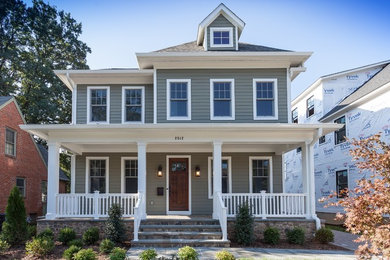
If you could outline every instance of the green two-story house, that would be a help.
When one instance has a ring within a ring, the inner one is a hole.
[[[213,240],[228,241],[229,220],[236,215],[239,204],[247,203],[258,221],[276,220],[283,221],[302,219],[310,222],[318,228],[320,224],[315,212],[313,153],[313,145],[319,137],[340,128],[334,124],[292,124],[290,115],[291,81],[305,70],[304,62],[311,56],[311,52],[296,52],[239,42],[245,23],[222,3],[199,24],[195,41],[147,53],[136,53],[139,68],[128,69],[80,70],[54,71],[72,92],[72,123],[64,125],[27,125],[22,128],[48,142],[49,152],[47,210],[46,221],[56,221],[85,218],[98,219],[107,217],[107,211],[112,204],[118,203],[122,206],[125,216],[133,222],[134,243],[146,242],[148,238],[141,226],[149,219],[167,219],[167,215],[209,218],[220,226],[219,235]],[[282,158],[284,153],[298,147],[302,148],[302,165],[304,180],[304,194],[283,194],[284,167]],[[72,153],[71,170],[71,194],[58,194],[58,173],[60,148]],[[173,234],[172,241],[178,237]]]

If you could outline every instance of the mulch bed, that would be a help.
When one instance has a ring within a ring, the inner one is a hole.
[[[264,248],[285,249],[300,249],[321,250],[335,250],[350,251],[346,249],[345,248],[330,244],[323,244],[317,241],[313,240],[314,241],[307,242],[303,245],[301,245],[291,244],[286,241],[282,241],[277,245],[271,245],[260,241],[256,241],[251,245],[247,247]],[[232,241],[230,247],[236,247],[243,248],[247,246],[240,245]]]

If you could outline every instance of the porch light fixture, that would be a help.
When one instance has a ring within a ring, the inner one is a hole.
[[[157,171],[157,176],[160,177],[162,177],[163,176],[162,167],[160,164]]]
[[[201,167],[197,166],[195,168],[195,177],[200,177],[200,168]]]

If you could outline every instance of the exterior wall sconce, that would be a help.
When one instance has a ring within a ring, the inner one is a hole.
[[[162,177],[163,176],[162,167],[160,164],[157,171],[157,177]]]
[[[200,177],[200,168],[201,167],[197,166],[195,168],[195,177]]]

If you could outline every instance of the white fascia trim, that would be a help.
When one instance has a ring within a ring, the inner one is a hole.
[[[212,174],[211,170],[212,168],[212,161],[213,157],[209,155],[208,160],[208,197],[209,199],[213,199],[212,188],[211,182]],[[228,193],[232,193],[232,173],[231,156],[222,156],[221,159],[224,160],[228,160]]]
[[[289,69],[286,69],[286,73],[287,87],[287,107],[288,123],[292,123],[292,119],[291,112],[292,112],[291,107],[291,74]]]
[[[235,120],[235,79],[229,78],[231,79],[210,79],[210,120]],[[230,82],[231,84],[231,116],[214,116],[214,83],[216,82]]]
[[[77,85],[74,85],[72,92],[72,124],[76,124],[77,122]]]
[[[87,194],[91,193],[89,191],[90,170],[89,163],[90,160],[105,160],[106,162],[106,174],[105,179],[106,183],[105,192],[107,195],[109,192],[109,158],[108,156],[104,157],[99,157],[89,156],[87,157],[86,158],[86,165],[85,184],[85,193]]]
[[[121,192],[122,194],[125,193],[125,161],[128,160],[138,160],[138,157],[121,157]],[[137,177],[138,179],[138,176]]]
[[[239,27],[235,26],[235,39],[236,37],[235,48],[237,52],[239,48],[239,43],[238,32],[238,28]]]
[[[109,124],[110,120],[110,87],[108,86],[88,86],[87,89],[87,124]],[[90,120],[91,112],[91,90],[93,90],[94,89],[106,89],[107,91],[107,99],[106,108],[107,106],[106,113],[106,121],[98,121],[100,122],[92,121]]]
[[[122,117],[121,115],[122,120],[122,124],[144,124],[145,112],[145,87],[143,86],[123,86],[122,89]],[[129,89],[141,89],[141,96],[142,94],[141,101],[141,121],[126,121],[126,113],[125,106],[126,98],[125,91]]]
[[[167,120],[191,120],[191,79],[167,79],[166,90],[166,116]],[[171,113],[170,106],[170,100],[171,98],[170,93],[171,93],[170,89],[171,83],[175,83],[176,82],[182,82],[187,83],[187,116],[185,117],[176,117],[170,116],[170,111]]]
[[[253,81],[253,119],[256,120],[278,120],[278,88],[277,79],[275,78],[254,78]],[[257,116],[257,108],[256,101],[257,97],[256,88],[256,83],[258,82],[273,82],[274,100],[274,109],[275,113],[274,116]]]
[[[153,124],[157,124],[157,69],[154,69],[153,78]]]
[[[230,51],[214,52],[164,52],[140,53],[136,53],[137,58],[158,57],[221,57],[225,58],[234,57],[296,57],[307,56],[306,60],[311,56],[313,52],[237,52],[234,50]]]
[[[213,48],[233,47],[233,27],[210,27],[210,47]],[[213,39],[214,39],[214,35],[213,37],[215,31],[220,31],[229,32],[229,44],[214,44]]]
[[[269,160],[270,169],[269,180],[269,193],[273,193],[273,165],[272,156],[250,156],[249,159],[249,189],[250,193],[253,193],[253,170],[252,161],[255,160]]]

